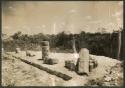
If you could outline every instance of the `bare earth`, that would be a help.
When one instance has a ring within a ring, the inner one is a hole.
[[[42,60],[39,60],[42,56],[41,52],[37,51],[39,52],[33,51],[29,51],[33,54],[35,54],[35,56],[34,57],[30,57],[26,56],[25,52],[20,52],[22,53],[17,54],[14,52],[7,52],[9,53],[16,56],[20,57],[27,60],[41,65],[45,67],[47,67],[54,70],[61,72],[68,75],[72,77],[72,79],[68,81],[66,81],[60,78],[50,74],[44,71],[30,65],[20,61],[21,60],[16,59],[4,54],[2,54],[8,58],[2,58],[2,85],[5,86],[83,86],[89,81],[87,80],[93,79],[100,78],[107,74],[107,71],[111,69],[111,67],[115,66],[117,63],[121,63],[120,61],[110,58],[102,56],[100,56],[90,55],[93,57],[97,60],[99,64],[98,67],[91,72],[88,77],[86,76],[81,76],[76,73],[77,72],[71,71],[70,71],[64,67],[64,61],[67,60],[71,59],[77,61],[77,58],[75,58],[74,54],[68,53],[50,53],[50,57],[53,58],[59,59],[59,64],[51,65],[49,65],[43,64]]]

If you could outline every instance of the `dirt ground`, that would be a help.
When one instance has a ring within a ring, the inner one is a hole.
[[[5,54],[1,54],[5,57],[3,58],[2,59],[2,85],[5,86],[83,86],[87,84],[89,80],[93,79],[100,78],[104,77],[107,72],[118,63],[122,63],[120,61],[110,58],[102,56],[98,56],[92,55],[90,55],[98,61],[98,63],[99,63],[97,68],[92,71],[89,75],[90,76],[81,76],[76,73],[77,72],[71,71],[70,71],[64,67],[64,61],[69,59],[77,61],[78,54],[66,53],[50,53],[50,57],[53,58],[59,59],[59,64],[51,65],[49,65],[43,64],[42,60],[40,60],[42,56],[41,52],[39,50],[38,52],[34,51],[29,51],[33,54],[35,54],[35,56],[34,57],[30,57],[26,56],[25,52],[23,50],[22,52],[17,54],[14,52],[7,52],[10,53],[12,55],[14,55],[22,58],[27,60],[49,68],[63,73],[68,75],[72,77],[72,79],[68,81],[66,81],[54,75],[52,75],[44,71],[30,65],[20,61],[20,60],[13,58]],[[89,83],[88,86],[91,86]],[[122,71],[121,74],[123,74]]]

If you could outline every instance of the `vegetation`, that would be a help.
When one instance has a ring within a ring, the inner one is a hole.
[[[14,40],[6,41],[3,40],[3,47],[4,47],[6,51],[13,51],[16,47],[20,47],[23,50],[27,49],[30,50],[42,50],[40,49],[41,43],[41,41],[45,40],[49,41],[50,45],[50,49],[53,51],[54,50],[62,52],[62,51],[73,52],[73,47],[72,49],[73,43],[72,41],[74,36],[75,41],[75,43],[76,47],[78,53],[80,49],[80,48],[84,48],[84,47],[89,49],[91,54],[100,55],[109,56],[107,57],[112,57],[114,58],[117,52],[116,48],[118,47],[117,40],[118,42],[118,33],[120,32],[115,32],[111,34],[109,33],[103,33],[105,34],[97,33],[94,34],[90,33],[86,33],[82,31],[80,34],[67,34],[64,32],[59,33],[56,35],[48,35],[50,34],[44,35],[46,34],[41,33],[34,35],[23,34],[20,32],[18,32],[11,36],[13,39]]]

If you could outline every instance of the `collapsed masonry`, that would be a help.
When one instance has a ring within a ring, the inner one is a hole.
[[[30,51],[26,50],[26,56],[32,57],[36,55],[30,53]],[[15,51],[15,53],[21,53],[21,49],[20,48],[16,48]]]
[[[76,64],[75,65],[75,61],[73,60],[66,60],[65,63],[65,67],[69,69],[71,71],[75,71],[79,74],[81,75],[84,74],[88,75],[90,71],[91,73],[93,69],[97,67],[98,64],[96,60],[91,57],[89,53],[89,50],[85,48],[82,48],[79,53],[79,57]],[[57,64],[59,62],[58,59],[53,59],[49,57],[49,52],[50,54],[49,47],[49,42],[47,41],[42,41],[42,58],[45,64],[51,64],[49,65]]]
[[[10,54],[8,53],[4,53],[7,54],[5,56],[3,54],[4,58],[11,58],[11,59],[14,58],[19,60],[23,62],[33,66],[41,70],[46,71],[48,73],[52,74],[52,75],[54,75],[63,79],[63,80],[67,81],[73,78],[72,77],[66,74],[63,73],[55,70],[51,69],[47,67],[44,67],[45,66],[40,65],[30,61],[24,59]],[[7,56],[6,56],[7,55]]]
[[[71,71],[75,71],[79,74],[81,75],[85,74],[88,75],[90,71],[91,73],[92,71],[92,70],[98,66],[97,60],[94,59],[90,56],[89,51],[88,49],[84,48],[82,48],[79,53],[79,57],[77,61],[77,62],[76,64],[74,60],[66,60],[65,63],[65,67]],[[41,45],[42,43],[42,59],[44,64],[48,64],[51,65],[56,64],[60,61],[58,59],[52,58],[49,57],[50,50],[49,49],[49,42],[47,41],[42,41]],[[20,48],[16,48],[16,53],[20,53],[21,52]],[[28,51],[26,52],[27,56],[31,56],[31,55]]]
[[[65,63],[65,67],[72,71],[76,71],[77,73],[81,75],[85,74],[88,75],[90,71],[91,73],[92,71],[92,70],[98,66],[97,60],[96,60],[89,55],[89,50],[85,48],[82,48],[80,51],[78,61],[77,59],[77,63],[76,64],[74,60],[66,60]]]

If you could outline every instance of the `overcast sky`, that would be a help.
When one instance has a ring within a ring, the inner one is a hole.
[[[121,28],[123,25],[123,5],[122,1],[57,1],[51,1],[53,2],[47,1],[10,1],[12,2],[7,2],[2,4],[2,32],[9,35],[13,34],[18,31],[20,31],[25,34],[38,34],[36,33],[54,34],[58,33],[62,31],[73,33],[78,33],[82,31],[95,33],[94,32],[100,31],[98,28],[102,27],[107,28],[107,32],[111,32],[114,30],[118,30],[120,26]]]

